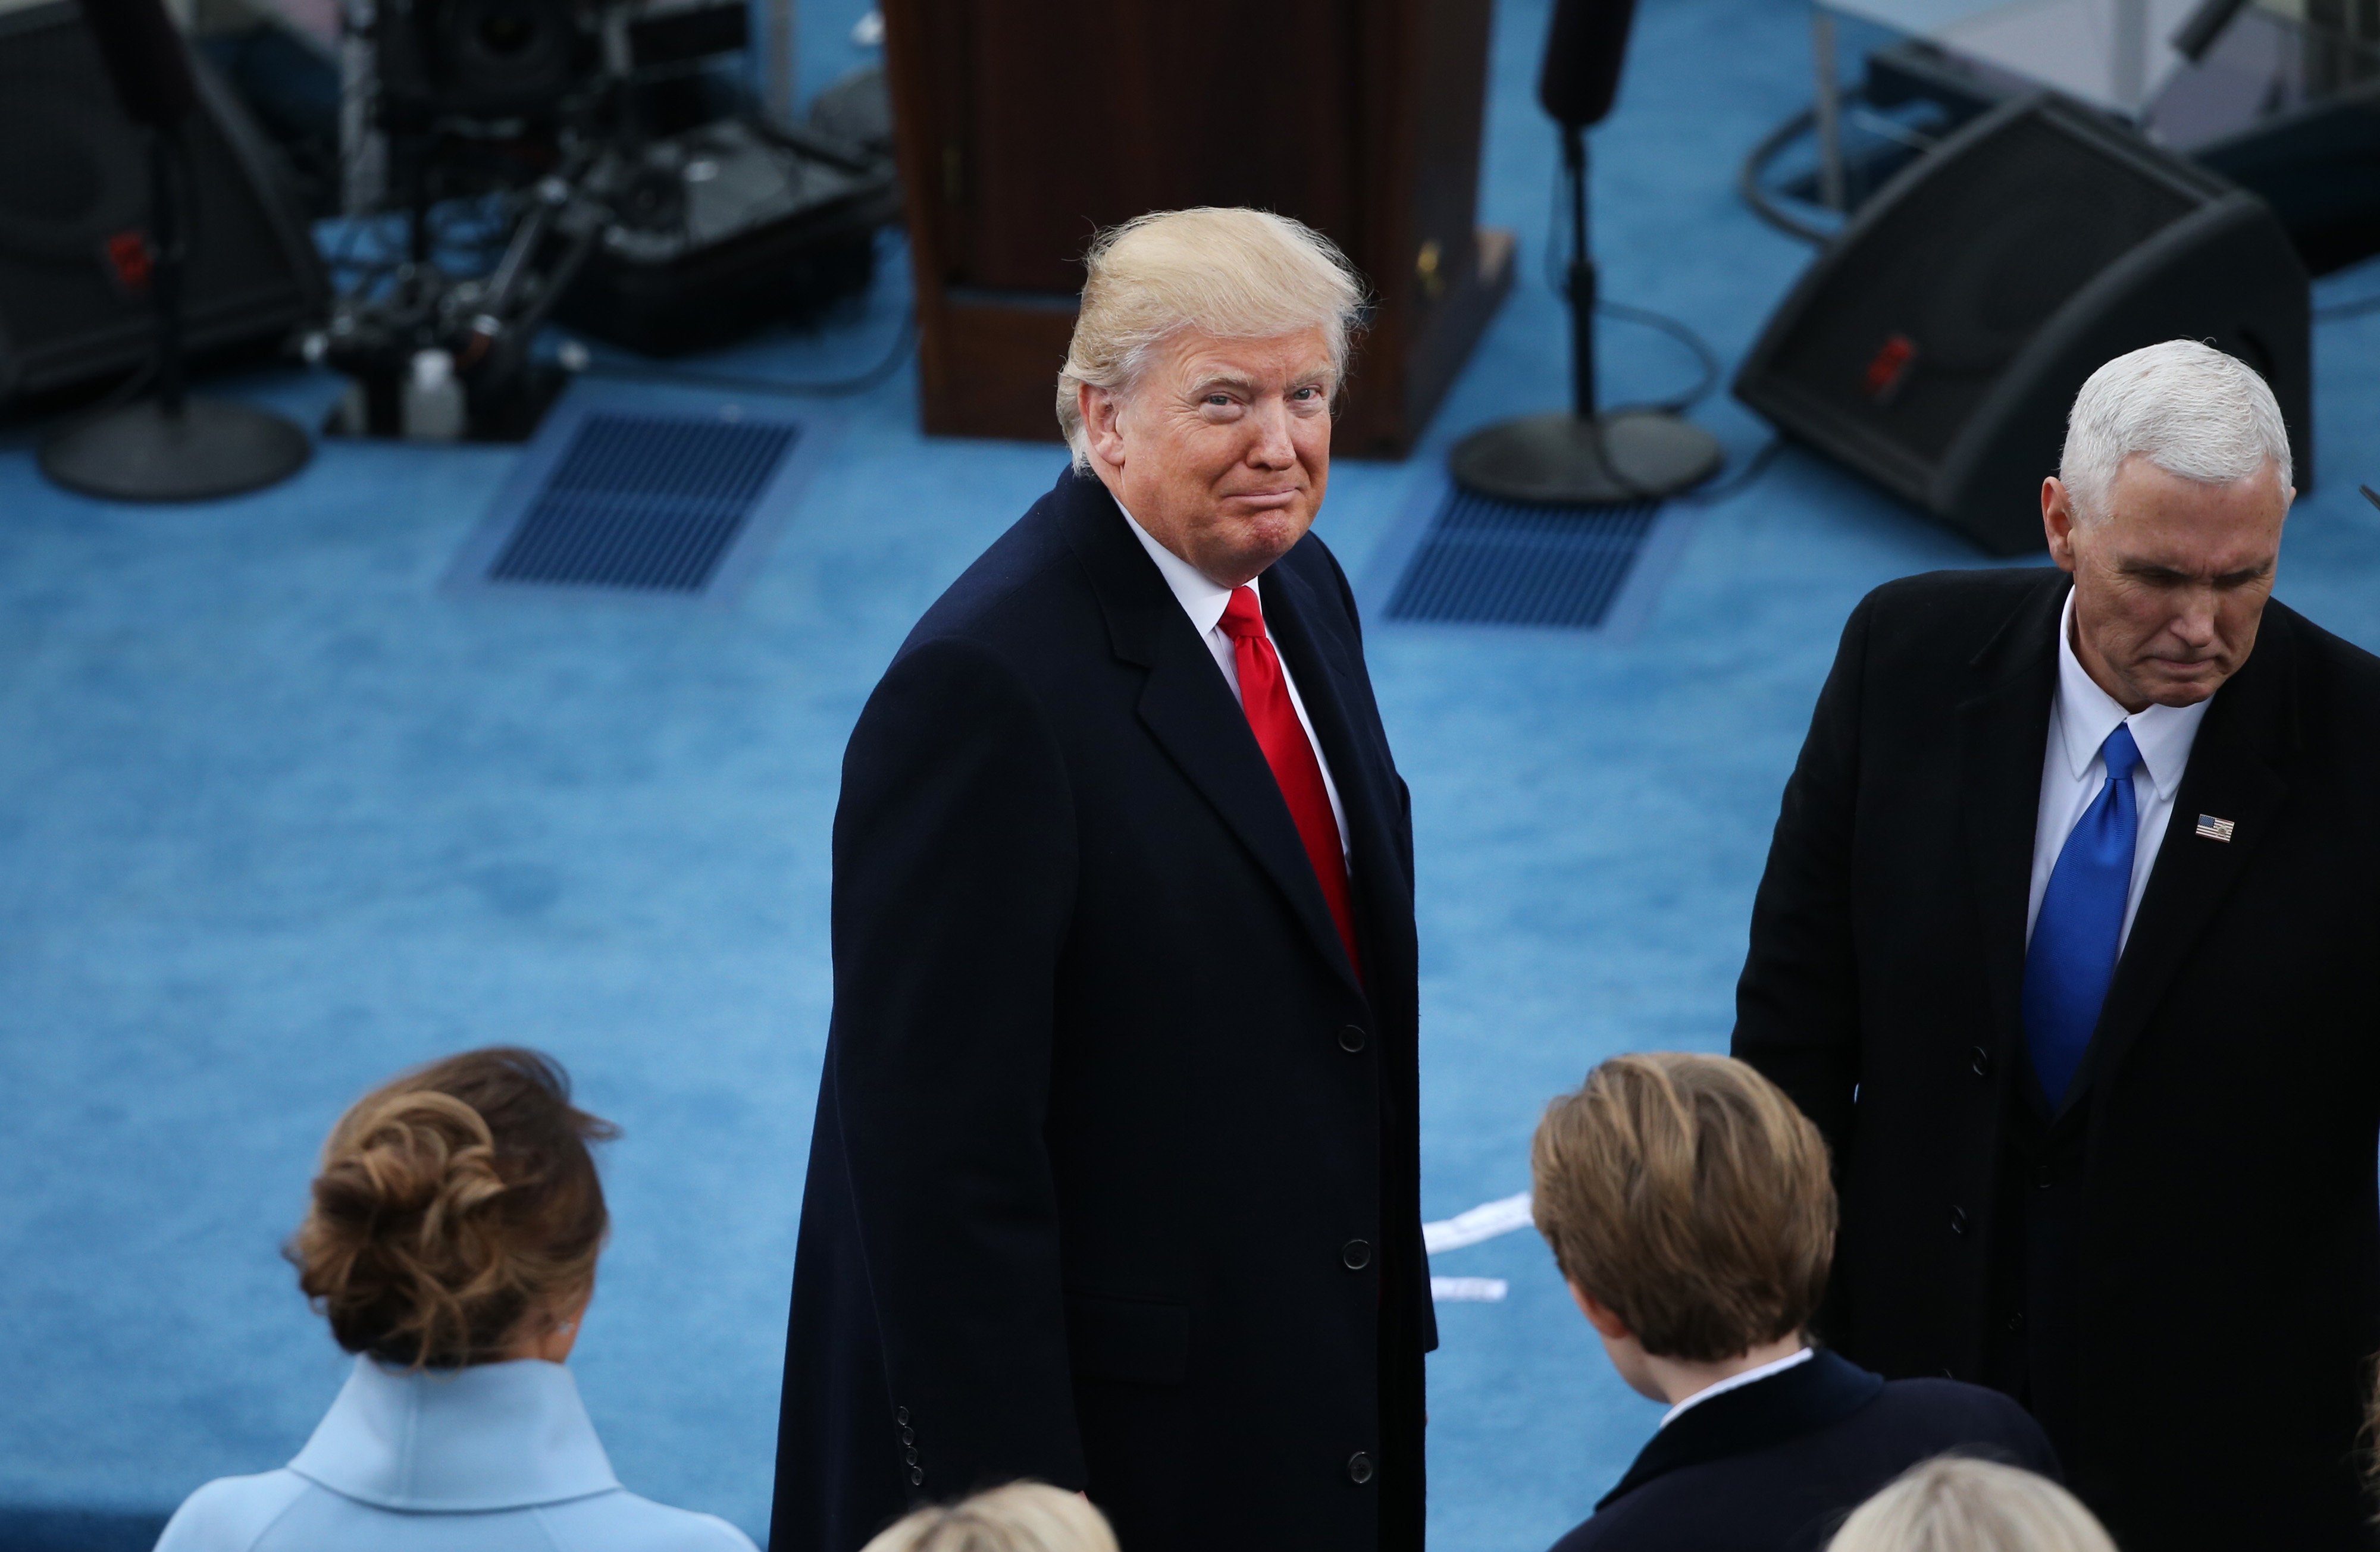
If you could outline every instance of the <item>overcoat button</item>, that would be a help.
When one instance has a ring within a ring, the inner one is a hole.
[[[904,1406],[896,1408],[895,1417],[896,1425],[906,1426],[911,1421],[909,1410]]]
[[[1373,1466],[1367,1452],[1358,1451],[1350,1457],[1347,1469],[1350,1480],[1359,1485],[1368,1483],[1373,1474]]]
[[[1950,1214],[1950,1229],[1953,1233],[1962,1235],[1968,1231],[1969,1216],[1962,1206],[1953,1206]]]
[[[913,1428],[905,1425],[901,1428],[900,1432],[902,1442],[906,1445],[915,1443],[915,1433]]]
[[[1350,1270],[1361,1270],[1369,1264],[1371,1251],[1367,1242],[1357,1239],[1349,1241],[1342,1248],[1342,1261]]]
[[[2025,1317],[2023,1312],[2020,1310],[2010,1315],[2006,1321],[2006,1329],[2011,1333],[2022,1333],[2025,1326]]]
[[[919,1457],[916,1449],[912,1447],[905,1450],[905,1462],[914,1467],[917,1465]]]
[[[1348,1024],[1339,1031],[1338,1039],[1342,1049],[1350,1053],[1358,1053],[1364,1049],[1366,1042],[1366,1032],[1360,1026]]]
[[[909,1478],[913,1485],[921,1485],[924,1480],[924,1473],[921,1468],[912,1466],[909,1474]]]
[[[2046,1163],[2037,1167],[2035,1173],[2035,1184],[2042,1189],[2049,1189],[2054,1183],[2053,1170]]]
[[[1971,1069],[1977,1077],[1988,1076],[1992,1066],[1990,1053],[1979,1045],[1973,1048],[1971,1051]]]

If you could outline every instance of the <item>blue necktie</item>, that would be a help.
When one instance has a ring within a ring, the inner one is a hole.
[[[2107,777],[2103,789],[2071,830],[2058,855],[2038,911],[2025,962],[2021,1009],[2034,1070],[2053,1109],[2070,1084],[2095,1030],[2117,961],[2133,868],[2139,812],[2132,776],[2142,758],[2127,725],[2119,724],[2100,748]]]

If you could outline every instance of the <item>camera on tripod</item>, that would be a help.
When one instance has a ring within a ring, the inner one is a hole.
[[[404,214],[404,257],[363,264],[310,352],[354,380],[330,430],[354,434],[517,439],[531,431],[565,375],[531,357],[533,335],[549,318],[651,355],[721,344],[771,321],[866,288],[873,275],[874,232],[898,213],[899,198],[886,145],[856,145],[816,127],[769,122],[721,72],[749,47],[748,8],[738,0],[381,0],[349,25],[370,56],[366,85],[385,176],[370,215]],[[458,227],[476,236],[482,261],[456,261]]]
[[[575,95],[601,88],[603,79],[602,10],[580,0],[382,0],[373,18],[371,38],[376,55],[378,115],[384,127],[397,131],[430,127],[441,120],[494,121],[554,115],[567,110]]]

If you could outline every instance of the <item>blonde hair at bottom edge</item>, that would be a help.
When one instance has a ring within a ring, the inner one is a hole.
[[[976,1495],[955,1505],[922,1509],[906,1515],[868,1542],[861,1552],[1118,1552],[1118,1544],[1103,1515],[1081,1496],[1037,1482],[1019,1482]]]
[[[2117,1552],[2113,1542],[2086,1508],[2062,1486],[2027,1471],[1981,1460],[1947,1456],[1920,1462],[1871,1497],[1847,1519],[1826,1552]]]

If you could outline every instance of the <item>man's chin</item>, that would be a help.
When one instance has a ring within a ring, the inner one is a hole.
[[[1209,564],[1206,556],[1199,557],[1200,569],[1215,578],[1229,575],[1251,577],[1261,573],[1294,547],[1310,527],[1310,519],[1305,513],[1293,511],[1262,513],[1253,519],[1233,523],[1228,532],[1229,544],[1218,546]]]
[[[2150,700],[2155,704],[2176,708],[2189,707],[2209,698],[2228,676],[2211,664],[2203,674],[2180,675],[2163,671],[2144,677]]]

